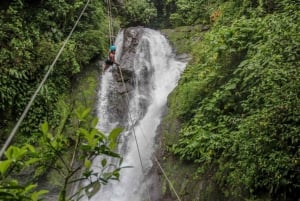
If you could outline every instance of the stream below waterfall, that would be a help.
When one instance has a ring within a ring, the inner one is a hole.
[[[187,58],[178,60],[168,41],[160,32],[146,28],[138,27],[124,30],[118,34],[115,44],[117,48],[116,60],[121,64],[121,71],[124,72],[124,79],[126,83],[122,83],[118,77],[119,72],[116,66],[111,67],[102,75],[98,95],[97,113],[99,120],[98,129],[105,133],[109,133],[113,128],[120,127],[125,129],[120,135],[118,152],[123,158],[122,166],[130,166],[132,167],[122,169],[120,173],[120,181],[111,181],[100,189],[89,201],[135,201],[152,200],[156,201],[161,200],[161,188],[159,182],[162,174],[158,175],[155,170],[157,165],[154,160],[156,150],[158,149],[157,130],[166,107],[168,95],[176,86],[181,74],[185,68],[187,62]],[[93,163],[98,164],[100,159],[96,158]]]

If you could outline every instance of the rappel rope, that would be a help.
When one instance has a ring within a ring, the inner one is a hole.
[[[154,158],[156,162],[163,174],[165,178],[169,184],[171,188],[176,196],[178,201],[181,201],[181,199],[178,194],[175,188],[174,187],[174,186],[171,181],[168,177],[166,173],[158,160],[156,156],[154,156]]]
[[[135,141],[138,153],[140,163],[142,172],[144,175],[145,177],[143,162],[142,162],[140,150],[136,135],[135,129],[133,125],[133,128],[132,128]],[[129,97],[126,87],[123,76],[122,72],[120,67],[118,67],[120,74],[124,89],[126,94],[127,105],[129,108]],[[129,118],[131,122],[132,126],[133,124],[134,126],[133,121],[130,111],[128,112],[129,114]],[[149,201],[151,201],[151,197],[150,195],[149,188],[147,188],[147,192]]]
[[[110,45],[112,45],[114,44],[113,31],[112,14],[111,9],[111,0],[107,0],[108,7],[109,25],[109,31]],[[166,179],[177,198],[178,201],[182,201],[181,200],[174,186],[168,177],[162,166],[156,156],[154,156],[155,161]],[[143,174],[145,174],[144,171],[143,162],[142,162],[140,150],[136,135],[135,129],[133,126],[133,132],[136,145],[138,153],[139,159]],[[126,90],[126,94],[127,104],[129,108],[129,97],[124,80],[122,72],[120,67],[118,67],[122,81],[124,88],[125,92]],[[151,197],[150,195],[149,188],[147,188],[148,197],[149,201],[151,201]],[[130,111],[129,112],[129,116],[132,126],[133,124],[133,119],[132,119]],[[147,140],[142,129],[141,127],[141,129],[142,133],[144,138]]]
[[[66,45],[73,33],[76,27],[87,7],[90,1],[91,0],[87,0],[87,1],[78,18],[76,22],[73,27],[68,36],[64,42],[61,48],[53,61],[46,74],[33,95],[30,100],[26,107],[17,123],[13,129],[5,143],[2,148],[0,152],[0,159],[1,159],[5,151],[9,145],[11,141],[15,135],[18,129],[26,116],[34,101],[37,95],[43,86],[57,61]]]
[[[38,94],[48,78],[56,63],[69,40],[78,24],[88,5],[90,1],[91,0],[87,0],[87,1],[78,18],[68,36],[65,40],[61,48],[53,61],[38,87],[35,92],[26,106],[20,118],[11,132],[5,143],[1,149],[0,154],[0,159],[1,159],[5,151],[9,145],[27,114]],[[109,35],[110,44],[114,44],[113,31],[112,17],[111,6],[111,2],[112,1],[108,0],[108,14],[110,19],[109,20]],[[155,160],[159,167],[175,194],[178,200],[181,201],[181,200],[176,191],[172,183],[167,176],[156,156],[155,155]],[[142,172],[144,170],[142,161],[139,147],[135,132],[135,130],[133,127],[133,131],[137,148],[140,162],[142,168]],[[126,92],[127,99],[127,103],[129,106],[129,97],[124,80],[120,66],[119,69],[123,84]],[[132,123],[133,123],[133,121],[130,113],[129,112],[129,116]],[[149,190],[147,187],[149,199],[151,201]],[[146,140],[145,136],[144,137]]]
[[[177,198],[178,201],[181,201],[181,199],[178,194],[173,184],[169,178],[168,177],[162,166],[159,161],[157,157],[154,155],[155,162],[156,162],[159,168],[162,172],[165,178],[169,184],[174,193]],[[145,136],[143,129],[140,126],[141,131],[143,136],[146,141],[148,140]]]
[[[162,172],[164,176],[169,184],[174,193],[177,198],[178,201],[181,201],[181,199],[178,194],[171,181],[168,177],[162,166],[156,156],[154,155],[155,162],[156,162],[159,168]],[[118,67],[120,74],[124,89],[126,93],[127,103],[128,108],[129,106],[129,97],[124,80],[121,68],[118,65]],[[134,126],[133,128],[133,132],[137,148],[138,152],[139,159],[142,167],[142,171],[144,170],[142,161],[139,147],[135,131]],[[129,116],[132,126],[133,124],[133,122],[130,111],[129,112]],[[148,139],[145,137],[143,129],[140,127],[142,134],[146,141]],[[150,195],[149,189],[147,189],[149,198],[149,200],[151,200]]]
[[[114,43],[114,36],[112,19],[111,4],[111,0],[107,0],[108,8],[109,25],[109,35],[110,45],[113,45]],[[139,145],[137,141],[137,139],[134,127],[133,128],[133,132],[137,149],[140,163],[141,166],[141,170],[145,177],[143,162],[142,162],[140,150]],[[122,79],[123,85],[126,92],[127,105],[128,104],[129,106],[129,96],[127,92],[124,80],[122,73],[121,68],[119,68],[121,77]],[[149,188],[147,188],[147,192],[149,201],[151,201],[151,197],[150,195]],[[129,113],[129,117],[132,124],[133,121],[130,112]]]
[[[112,19],[111,0],[107,0],[108,8],[107,10],[109,19],[109,39],[110,45],[113,45],[114,43],[114,37],[113,26]]]

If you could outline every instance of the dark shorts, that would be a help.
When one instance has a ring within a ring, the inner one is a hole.
[[[107,65],[113,65],[113,62],[110,60],[106,60],[105,63]]]

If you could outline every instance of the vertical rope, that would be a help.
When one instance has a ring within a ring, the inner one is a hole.
[[[109,28],[109,39],[110,45],[113,45],[114,43],[114,39],[113,34],[114,36],[113,28],[112,15],[111,4],[111,0],[107,0],[107,6],[108,6],[107,10],[109,23],[108,22]]]
[[[111,37],[112,39],[111,40],[113,45],[115,43],[114,39],[114,35],[113,20],[112,7],[111,0],[109,0],[110,8],[110,22],[111,26],[110,24],[111,28]]]
[[[142,162],[140,150],[136,135],[135,129],[133,126],[133,132],[135,140],[135,141],[137,148],[139,159],[143,175],[145,176],[143,162]],[[120,74],[123,85],[124,88],[126,92],[126,95],[127,105],[129,109],[129,97],[128,92],[127,92],[125,83],[122,72],[120,67],[118,65],[118,67]],[[151,197],[150,195],[149,188],[147,188],[148,197],[149,201],[151,201]],[[133,125],[133,121],[130,111],[129,114],[129,118],[131,122],[132,126]]]
[[[178,201],[181,201],[181,199],[178,194],[175,188],[174,187],[173,183],[171,181],[168,177],[162,166],[156,156],[154,156],[155,161],[157,164],[159,168],[162,172],[168,183],[169,183],[170,187],[173,191]],[[118,65],[119,73],[120,71],[121,78],[125,91],[126,91],[127,105],[129,108],[129,97],[124,80],[122,72],[120,67]],[[144,170],[142,161],[139,147],[135,131],[134,127],[133,130],[133,131],[137,148],[138,149],[138,153],[142,169],[142,171]],[[140,127],[142,133],[144,138],[147,142],[147,137],[146,139],[143,129]],[[133,120],[132,119],[130,111],[129,113],[129,117],[132,124],[133,124]],[[149,189],[147,189],[148,194],[149,198],[150,201],[151,201],[151,199]],[[144,172],[143,173],[144,175]]]
[[[110,13],[109,4],[109,0],[106,1],[107,6],[107,10],[108,22],[109,36],[109,46],[111,43],[111,38],[110,35],[111,37],[111,33],[110,18]]]
[[[114,44],[114,40],[113,35],[114,34],[113,29],[112,17],[111,4],[111,0],[108,0],[107,5],[108,3],[108,8],[109,26],[109,31],[110,45],[112,45]],[[143,162],[142,162],[140,150],[139,144],[138,144],[136,135],[134,127],[133,128],[133,132],[137,149],[140,163],[141,167],[141,172],[142,170],[143,175],[145,175],[144,170]],[[126,96],[127,104],[129,107],[129,96],[127,92],[126,87],[123,76],[122,72],[119,66],[118,68],[120,72],[121,77],[124,88],[126,91]],[[151,201],[150,192],[149,193],[149,188],[147,188],[147,192],[149,201]],[[133,126],[133,121],[130,113],[129,112],[129,117],[132,124]]]
[[[114,35],[113,30],[112,25],[113,27],[112,21],[111,2],[111,0],[108,0],[108,7],[109,25],[110,45],[114,44],[113,33]],[[158,160],[156,156],[155,157],[155,161],[158,165],[164,176],[168,182],[171,188],[175,194],[177,198],[178,201],[182,201],[181,200],[172,183],[168,177],[166,173]],[[142,169],[142,173],[144,174],[145,177],[143,162],[142,162],[140,150],[136,135],[135,129],[133,126],[133,132],[137,149],[140,163]],[[127,106],[129,107],[129,97],[124,80],[122,72],[120,67],[118,65],[118,67],[123,85],[124,89],[125,89],[126,93]],[[150,195],[149,188],[147,188],[148,197],[149,201],[151,201],[151,197]],[[132,126],[133,124],[133,120],[131,116],[131,114],[129,111],[129,118],[131,122]],[[145,139],[147,140],[144,135],[142,128],[141,130]]]

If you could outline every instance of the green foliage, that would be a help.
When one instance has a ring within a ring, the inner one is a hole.
[[[20,200],[18,201],[26,200],[37,201],[42,195],[47,193],[49,191],[43,190],[36,191],[37,184],[21,185],[20,182],[10,176],[11,173],[16,170],[24,169],[28,168],[39,161],[38,157],[38,153],[36,149],[31,145],[27,144],[20,148],[14,146],[10,146],[5,153],[6,160],[0,161],[0,200]]]
[[[176,7],[176,12],[172,13],[170,16],[170,22],[173,26],[192,25],[198,24],[201,23],[203,24],[209,21],[209,10],[207,10],[213,6],[210,5],[216,1],[198,0],[194,0],[190,1],[184,0],[177,0],[175,1]]]
[[[72,1],[37,1],[13,0],[0,9],[0,44],[1,48],[0,57],[0,124],[5,127],[9,125],[6,123],[11,121],[15,122],[23,111],[31,96],[36,89],[62,45],[78,17],[85,3],[80,0]],[[93,57],[106,54],[107,34],[108,30],[103,6],[100,0],[90,2],[73,35],[69,41],[57,62],[54,69],[34,104],[32,109],[28,114],[20,130],[23,134],[28,135],[38,130],[38,125],[45,120],[50,120],[55,115],[56,111],[55,105],[59,94],[70,91],[71,81]],[[5,136],[4,130],[1,130],[1,136]]]
[[[272,9],[266,6],[272,1],[258,1],[256,5],[253,0],[251,6],[245,13],[244,7],[251,1],[237,1],[236,4],[228,4],[220,6],[224,15],[204,38],[202,42],[194,44],[193,51],[194,63],[184,72],[178,88],[171,96],[171,108],[184,125],[180,132],[180,138],[178,142],[171,150],[181,158],[199,164],[198,173],[212,173],[214,181],[219,185],[226,197],[236,197],[242,200],[258,200],[266,194],[273,200],[282,200],[295,199],[299,197],[300,166],[299,162],[300,156],[299,117],[300,111],[299,104],[300,52],[299,21],[300,17],[299,4],[288,1],[273,1]],[[236,14],[234,20],[229,15],[233,8],[243,12]]]
[[[150,23],[157,15],[157,11],[152,2],[150,2],[146,0],[129,0],[125,2],[124,9],[124,18],[122,18],[122,24],[125,26],[129,26],[146,25]]]
[[[34,176],[38,176],[41,172],[51,168],[58,172],[63,179],[61,190],[59,197],[59,201],[68,200],[80,194],[82,190],[86,191],[88,196],[91,197],[91,191],[95,192],[104,184],[113,179],[118,180],[119,176],[120,166],[122,161],[119,155],[114,150],[117,138],[122,131],[119,127],[115,129],[107,136],[95,128],[97,124],[97,119],[89,120],[90,109],[78,109],[76,113],[79,123],[76,133],[71,137],[59,131],[58,133],[52,133],[47,123],[42,123],[41,128],[39,142],[34,146],[27,144],[19,148],[11,145],[5,153],[5,160],[0,161],[0,200],[29,200],[33,201],[38,200],[41,196],[47,192],[43,190],[37,191],[34,189],[38,186],[31,183],[20,184],[13,176],[16,172],[27,170],[34,170]],[[111,157],[119,159],[119,164],[109,164],[107,159],[102,159],[100,163],[101,168],[97,169],[92,167],[92,160],[99,155]],[[71,197],[67,199],[67,192],[68,186],[76,182],[81,182],[86,181],[88,182],[78,190],[75,195],[71,195]],[[67,151],[72,153],[71,157],[64,157]],[[74,143],[74,146],[70,147],[69,143]]]
[[[101,55],[104,53],[107,48],[107,44],[105,40],[103,40],[104,36],[104,32],[97,30],[87,30],[89,31],[84,31],[79,34],[75,35],[76,41],[76,45],[74,51],[75,51],[75,55],[74,56],[79,64],[82,66],[86,65],[90,62],[91,58],[95,57],[95,53]],[[85,45],[87,44],[91,44],[89,46]]]

